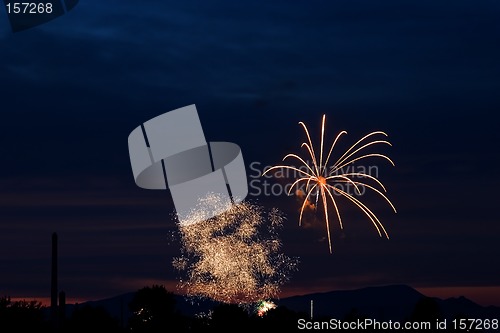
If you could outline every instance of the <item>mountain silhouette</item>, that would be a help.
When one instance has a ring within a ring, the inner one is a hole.
[[[132,315],[128,305],[135,296],[136,292],[130,292],[124,294],[104,299],[74,304],[66,304],[66,317],[70,318],[76,308],[82,308],[88,305],[89,306],[97,308],[104,308],[112,317],[117,319],[124,327]],[[183,295],[174,295],[176,303],[176,310],[185,316],[192,317],[201,313],[207,313],[220,303],[207,299],[200,299],[182,296]]]
[[[479,305],[464,297],[444,299],[429,297],[406,285],[388,285],[349,290],[342,290],[296,296],[273,300],[278,306],[302,314],[306,317],[310,317],[312,299],[313,303],[313,318],[332,318],[343,319],[348,318],[354,314],[358,317],[376,319],[382,321],[400,321],[411,320],[415,313],[418,302],[425,300],[430,301],[437,306],[440,318],[451,320],[455,318],[500,318],[500,307],[490,306],[486,307]],[[132,292],[109,298],[77,304],[68,304],[66,308],[67,316],[70,316],[76,307],[82,307],[88,305],[95,307],[101,307],[107,310],[109,314],[121,322],[126,323],[131,315],[128,305],[136,293]],[[190,317],[203,313],[207,313],[220,303],[211,300],[187,298],[181,295],[175,295],[176,305],[176,310],[183,315]]]
[[[409,286],[403,285],[390,285],[392,286],[374,287],[370,287],[353,290],[344,290],[310,294],[301,296],[296,296],[285,298],[279,301],[279,304],[297,312],[301,312],[310,313],[311,299],[313,302],[313,316],[335,318],[344,318],[354,310],[358,313],[369,318],[375,318],[381,320],[403,320],[411,313],[414,308],[417,301],[425,296]]]
[[[340,319],[349,317],[353,313],[360,317],[388,321],[386,320],[400,321],[411,320],[418,303],[426,299],[435,304],[440,318],[451,320],[457,318],[500,318],[500,307],[490,306],[484,307],[464,297],[442,299],[434,297],[429,297],[406,285],[387,285],[389,286],[368,287],[360,289],[325,292],[285,298],[279,301],[278,305],[286,307],[294,311],[310,314],[311,310],[311,299],[313,303],[313,317],[319,317],[336,318]]]

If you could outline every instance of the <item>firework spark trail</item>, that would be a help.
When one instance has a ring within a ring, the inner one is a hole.
[[[188,296],[207,298],[228,303],[248,304],[259,300],[277,297],[279,293],[281,285],[288,280],[288,275],[296,266],[296,260],[288,257],[279,252],[281,244],[277,236],[277,229],[281,227],[283,218],[277,208],[265,213],[264,208],[245,202],[234,205],[227,211],[211,219],[191,225],[180,227],[182,246],[182,254],[173,261],[173,267],[185,274],[186,278],[179,283],[179,287],[185,290]],[[207,198],[212,206],[220,205],[223,201],[213,194]],[[193,212],[195,219],[197,212]]]
[[[384,193],[386,189],[377,178],[363,172],[342,173],[342,169],[353,163],[366,158],[376,157],[388,160],[394,167],[394,163],[387,155],[376,153],[363,153],[364,150],[372,146],[382,144],[392,146],[387,140],[377,139],[365,143],[368,138],[382,135],[387,137],[387,133],[380,131],[371,132],[360,139],[341,155],[336,162],[329,167],[329,162],[335,146],[342,135],[348,133],[342,130],[335,138],[326,157],[324,159],[324,144],[326,115],[323,115],[321,128],[320,147],[319,156],[317,156],[307,127],[304,122],[299,122],[306,134],[307,142],[302,143],[301,148],[305,147],[312,162],[308,163],[305,159],[295,154],[288,154],[282,159],[292,158],[297,160],[305,167],[306,171],[290,165],[276,165],[264,171],[263,176],[271,170],[284,168],[297,172],[301,176],[293,182],[289,189],[288,195],[294,187],[305,181],[305,198],[300,210],[299,225],[301,225],[304,210],[310,200],[311,196],[316,196],[316,209],[320,199],[323,207],[329,250],[332,254],[332,249],[329,218],[328,214],[329,202],[332,204],[341,229],[343,229],[343,225],[339,207],[333,195],[343,196],[357,206],[370,220],[382,238],[382,233],[388,238],[388,234],[377,216],[360,200],[353,195],[341,189],[338,185],[352,185],[358,195],[362,195],[359,187],[368,189],[385,199],[396,213],[396,209]],[[375,186],[380,186],[380,190],[358,178],[374,181]]]

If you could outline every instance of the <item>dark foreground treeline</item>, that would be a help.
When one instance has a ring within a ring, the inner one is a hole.
[[[85,333],[97,331],[110,333],[129,332],[177,332],[246,331],[254,329],[275,329],[286,332],[295,331],[301,331],[298,324],[300,319],[310,321],[309,315],[304,313],[298,313],[281,306],[269,311],[263,316],[259,317],[256,312],[237,305],[227,304],[218,304],[210,311],[201,315],[187,316],[177,311],[175,295],[161,286],[144,287],[136,292],[133,298],[128,305],[131,315],[126,322],[110,315],[105,308],[83,304],[75,307],[69,317],[60,317],[56,328],[50,320],[48,309],[44,307],[38,301],[13,301],[8,297],[0,298],[0,331],[9,328],[19,332],[58,332]],[[440,317],[439,306],[432,298],[423,298],[415,307],[410,320],[426,320],[434,322]],[[354,308],[342,321],[353,322],[364,318]],[[313,318],[317,322],[330,320],[330,318]]]
[[[73,333],[104,332],[108,333],[131,332],[201,332],[224,329],[241,330],[256,328],[269,328],[279,323],[277,327],[286,328],[288,323],[295,327],[298,319],[298,314],[283,308],[278,308],[270,312],[263,318],[254,313],[237,305],[227,304],[218,304],[210,311],[197,316],[187,316],[180,313],[176,310],[176,300],[173,293],[169,292],[162,286],[144,287],[136,292],[132,300],[128,305],[131,315],[125,323],[119,318],[111,316],[104,307],[82,304],[75,306],[71,314],[67,317],[59,317],[56,328],[51,320],[49,308],[43,306],[39,301],[13,301],[8,297],[0,297],[0,332],[4,332],[5,328],[13,329],[17,332],[63,332]]]

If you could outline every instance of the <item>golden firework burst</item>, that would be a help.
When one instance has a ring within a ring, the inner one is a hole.
[[[301,162],[301,168],[290,165],[277,165],[265,170],[264,175],[272,170],[284,168],[294,171],[298,176],[289,189],[289,195],[295,186],[305,185],[304,189],[305,197],[300,210],[299,225],[301,225],[304,210],[312,197],[316,196],[316,207],[320,197],[324,213],[329,250],[332,254],[330,224],[328,212],[330,202],[336,214],[341,230],[343,225],[338,203],[334,195],[345,197],[359,208],[370,220],[375,227],[379,235],[389,238],[387,231],[374,212],[364,203],[359,199],[361,188],[369,189],[385,199],[396,213],[395,207],[385,194],[386,188],[377,178],[365,172],[343,172],[344,168],[353,163],[366,158],[375,157],[387,160],[394,166],[394,162],[385,154],[377,153],[365,153],[366,149],[375,145],[392,145],[385,139],[373,139],[378,136],[388,137],[387,133],[380,131],[374,131],[364,136],[343,153],[334,164],[329,165],[330,158],[338,141],[342,135],[347,134],[346,130],[342,131],[335,137],[326,157],[324,147],[326,114],[322,116],[320,150],[318,156],[315,150],[307,127],[304,122],[299,122],[306,134],[307,142],[302,143],[301,148],[305,148],[310,162],[296,154],[287,154],[283,159],[293,158]],[[351,185],[354,189],[354,194],[347,191],[338,185]],[[365,181],[373,181],[374,184],[370,185]]]

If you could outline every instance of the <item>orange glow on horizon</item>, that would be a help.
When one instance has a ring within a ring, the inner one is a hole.
[[[426,296],[433,297],[437,297],[441,299],[454,298],[462,296],[482,306],[495,306],[500,307],[500,286],[452,286],[450,287],[414,287],[414,289]],[[300,287],[284,286],[281,291],[279,297],[281,298],[333,291],[338,290],[353,290],[357,288],[343,288],[333,289],[327,286],[316,285],[314,288],[308,287]],[[68,298],[66,301],[67,304],[81,304],[90,301],[96,301],[113,297],[120,295],[111,295],[108,297],[93,296]],[[39,302],[46,307],[50,307],[50,297],[11,297],[11,301],[25,301],[29,302],[33,300]],[[177,291],[171,290],[177,294],[184,295]]]
[[[484,307],[491,306],[495,306],[500,307],[500,286],[451,286],[447,287],[412,287],[422,294],[429,297],[436,297],[442,299],[464,297],[477,304]],[[344,288],[330,288],[331,284],[326,285],[316,284],[315,287],[297,287],[285,286],[280,293],[280,298],[284,298],[311,294],[316,293],[322,293],[340,290],[353,290],[365,287],[363,286]]]
[[[462,296],[482,306],[496,306],[500,307],[500,286],[473,286],[469,287],[465,286],[459,287],[415,287],[415,289],[425,295],[443,299],[452,298],[456,298]]]

